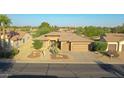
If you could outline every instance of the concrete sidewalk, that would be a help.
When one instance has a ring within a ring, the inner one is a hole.
[[[35,63],[33,64],[37,63],[41,63],[45,64],[43,63],[56,64],[54,63],[61,64],[96,64],[97,61],[99,61],[103,62],[107,64],[124,64],[124,61],[123,61],[119,59],[106,59],[108,60],[104,59],[103,61],[103,59],[89,60],[76,60],[78,61],[74,60],[20,60],[6,59],[0,59],[0,62],[9,63]]]

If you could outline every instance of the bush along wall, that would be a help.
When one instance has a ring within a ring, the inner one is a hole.
[[[12,50],[8,52],[6,51],[0,51],[0,58],[12,58],[19,53],[19,50],[17,49],[12,49]]]
[[[104,52],[107,48],[107,42],[99,41],[95,41],[93,44],[93,51],[95,51]]]

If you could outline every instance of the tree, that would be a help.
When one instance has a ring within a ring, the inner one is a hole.
[[[38,31],[36,31],[36,34],[35,32],[34,37],[38,37],[42,35],[46,34],[52,31],[54,29],[46,22],[45,22],[41,23],[41,25],[39,27]]]
[[[2,29],[4,38],[2,39],[5,39],[5,28],[9,26],[10,26],[11,22],[12,24],[11,19],[8,19],[10,18],[6,15],[0,15],[0,25]]]
[[[83,34],[89,37],[91,37],[103,35],[106,33],[110,32],[111,29],[110,29],[106,27],[100,27],[90,26],[87,26],[83,27],[77,27],[75,33],[79,35],[83,35]]]
[[[88,27],[83,28],[85,29],[85,30],[83,34],[89,37],[98,36],[106,34],[105,33],[105,31],[100,27],[90,26]]]
[[[57,26],[52,26],[51,29],[51,31],[55,31],[59,30],[59,27]]]
[[[104,52],[106,50],[107,46],[107,42],[99,41],[97,41],[93,43],[93,50],[95,51]]]
[[[3,43],[6,42],[5,41],[5,31],[8,26],[10,26],[11,22],[12,23],[10,18],[6,15],[0,15],[0,25],[2,29],[3,35]],[[5,45],[4,43],[3,45],[4,53],[5,55]]]
[[[8,26],[12,23],[10,18],[6,15],[2,15],[1,13],[0,18],[0,26],[5,26],[3,27]]]
[[[50,27],[49,23],[45,22],[41,23],[42,24],[38,27],[40,28],[44,27],[48,27],[49,28]]]
[[[82,27],[77,27],[75,33],[78,35],[82,35],[84,33],[85,29]]]
[[[124,33],[124,24],[122,24],[122,25],[114,27],[111,28],[111,32],[114,33]]]
[[[41,49],[43,45],[43,42],[39,40],[34,40],[33,43],[33,47],[38,50],[39,49]]]

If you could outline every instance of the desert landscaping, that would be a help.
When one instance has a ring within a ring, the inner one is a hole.
[[[11,26],[10,24],[12,23],[10,18],[8,16],[4,15],[0,15],[0,20],[1,24],[0,29],[0,49],[1,47],[0,54],[1,60],[16,60],[14,61],[18,62],[45,63],[90,63],[94,64],[96,60],[100,60],[105,62],[108,63],[123,64],[124,62],[124,58],[123,54],[124,48],[124,36],[123,31],[124,25],[123,25],[119,27],[112,27],[114,28],[108,27],[97,27],[93,26],[79,27],[63,27],[53,26],[51,25],[47,22],[43,22],[38,26],[37,27],[25,26],[21,27],[17,26]],[[3,23],[7,20],[7,25]],[[7,19],[6,20],[2,20],[5,19]]]

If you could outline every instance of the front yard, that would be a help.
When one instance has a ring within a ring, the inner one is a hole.
[[[44,55],[41,53],[39,57],[33,58],[28,57],[34,50],[33,46],[32,45],[32,37],[27,43],[19,48],[20,51],[19,54],[14,57],[14,60],[17,60],[18,63],[18,61],[21,62],[25,62],[27,61],[33,63],[38,63],[36,62],[45,63],[45,62],[48,63],[46,62],[51,63],[80,63],[91,64],[89,63],[93,64],[97,61],[101,61],[107,63],[112,63],[116,64],[123,63],[124,65],[124,57],[122,53],[121,56],[117,58],[111,58],[103,55],[99,53],[97,54],[93,52],[88,51],[90,52],[64,52],[60,51],[59,54],[64,55],[65,58],[61,58],[61,57],[60,55],[58,59],[53,56],[51,56],[51,52],[50,54],[49,50],[47,50],[45,51],[45,55]]]

